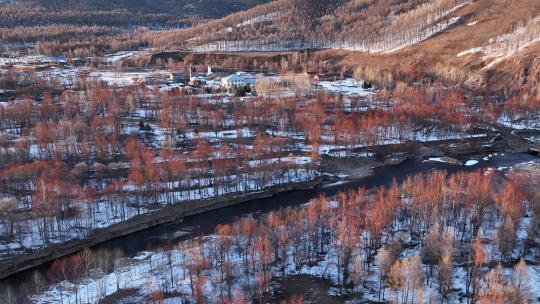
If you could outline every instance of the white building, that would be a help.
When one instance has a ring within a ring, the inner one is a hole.
[[[0,57],[0,66],[21,65],[41,65],[46,64],[53,65],[51,64],[63,65],[67,63],[67,60],[63,57],[48,57],[41,55],[32,55],[28,56],[25,56],[12,58]]]
[[[257,80],[257,76],[241,72],[239,72],[223,78],[222,79],[222,86],[228,89],[235,86],[239,87],[246,86],[254,86]]]
[[[207,80],[204,76],[198,75],[191,77],[190,80],[189,84],[193,86],[203,86],[207,84]]]

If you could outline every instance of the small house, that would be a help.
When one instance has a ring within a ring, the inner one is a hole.
[[[184,73],[173,72],[169,73],[169,80],[175,83],[180,83],[186,85],[190,82],[190,77],[188,73]]]
[[[190,86],[199,87],[206,85],[207,81],[205,77],[197,75],[198,76],[195,76],[191,77],[189,84]]]
[[[250,87],[254,86],[257,80],[257,76],[241,72],[238,72],[238,73],[222,78],[222,86],[228,89],[229,88],[236,86],[237,87],[249,86]]]
[[[167,81],[167,79],[159,75],[149,75],[144,78],[145,85],[156,85],[165,84]],[[138,80],[137,82],[139,82]]]

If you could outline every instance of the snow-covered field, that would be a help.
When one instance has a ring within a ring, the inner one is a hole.
[[[210,258],[210,264],[200,272],[205,278],[202,290],[208,303],[217,303],[220,296],[227,293],[228,288],[224,285],[217,253],[218,247],[227,237],[212,235],[203,238],[201,243],[190,240],[180,243],[178,248],[139,252],[136,256],[125,258],[115,263],[118,267],[109,273],[105,273],[99,270],[90,272],[89,276],[76,283],[65,281],[51,286],[32,298],[32,302],[41,304],[64,303],[97,303],[104,297],[122,290],[133,289],[137,292],[124,301],[150,303],[148,296],[158,289],[170,295],[167,299],[167,303],[177,303],[191,298],[192,287],[189,273],[195,259],[199,259],[199,252]],[[313,262],[297,264],[295,260],[295,249],[292,245],[287,249],[286,260],[271,268],[273,278],[282,278],[302,274],[328,279],[336,287],[329,290],[329,295],[338,296],[344,294],[350,294],[354,297],[350,303],[359,303],[365,301],[378,301],[378,275],[381,266],[377,259],[361,272],[361,285],[353,291],[347,288],[339,288],[340,280],[340,255],[332,245],[328,251],[319,254]],[[250,264],[250,257],[244,257],[243,246],[248,242],[245,238],[238,244],[231,239],[232,249],[227,258],[231,267],[230,273],[233,278],[230,284],[232,290],[249,290],[256,289],[257,275],[254,271],[245,272],[246,263]],[[412,241],[407,230],[408,221],[397,221],[392,234],[383,236],[386,241],[399,239],[407,246],[401,252],[399,259],[413,258],[424,250],[423,246]],[[421,291],[423,295],[415,299],[413,303],[432,303],[440,301],[437,280],[433,278],[428,282],[429,265],[422,264],[420,268],[423,278]],[[465,264],[456,264],[454,268],[451,287],[453,291],[447,303],[460,303],[465,300],[460,294],[465,291],[465,285],[467,269]],[[532,262],[535,258],[531,255],[524,257],[528,264],[526,275],[529,279],[526,283],[530,300],[540,298],[540,266]],[[480,238],[486,249],[487,258],[497,260],[499,253],[494,241],[496,231],[501,225],[500,221],[495,221],[495,227],[487,223],[481,227]],[[517,225],[516,234],[516,245],[513,253],[516,257],[521,252],[531,224],[531,214],[527,212]],[[515,274],[511,266],[503,268],[504,281],[514,280]],[[449,226],[444,229],[448,238],[458,238],[457,227]],[[330,200],[327,205],[330,210],[338,207],[338,202]],[[357,248],[351,254],[363,257],[364,252]],[[387,289],[387,299],[393,299],[392,293]],[[280,287],[271,285],[270,291],[277,291]],[[456,245],[458,250],[465,250],[465,246]],[[362,237],[368,239],[367,231]],[[309,208],[308,204],[302,208]]]
[[[108,62],[113,63],[122,60],[130,58],[141,54],[143,52],[135,51],[122,51],[112,54],[106,55],[105,57],[105,61]]]
[[[364,82],[360,81],[350,78],[344,80],[330,81],[321,81],[316,84],[321,86],[323,90],[335,93],[340,93],[346,96],[354,95],[364,97],[372,96],[375,94],[374,90],[368,89],[364,89],[363,86]]]
[[[156,74],[153,72],[148,71],[144,72],[125,72],[103,71],[90,72],[89,76],[95,79],[106,82],[112,86],[125,86],[132,85],[136,84],[138,80],[142,80],[144,84],[146,77]]]
[[[540,130],[540,118],[536,117],[529,118],[525,118],[515,117],[512,119],[509,117],[504,115],[500,115],[502,116],[498,118],[497,123],[503,126],[518,130]]]

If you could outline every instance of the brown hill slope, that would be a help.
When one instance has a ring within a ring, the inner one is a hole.
[[[332,69],[361,75],[380,80],[417,80],[427,77],[463,84],[473,88],[502,92],[528,91],[538,95],[540,74],[540,0],[479,0],[475,1],[441,0],[419,0],[406,2],[389,0],[379,1],[360,0],[354,1],[341,1],[340,5],[327,7],[323,16],[314,16],[307,26],[302,20],[290,21],[290,0],[279,0],[189,30],[169,32],[161,38],[175,42],[171,48],[191,48],[195,50],[220,52],[277,50],[292,51],[309,47],[321,49],[310,54],[319,60],[329,62]],[[251,20],[248,25],[238,26],[244,20]],[[268,16],[254,22],[258,16]],[[289,39],[295,42],[287,44]],[[351,22],[345,26],[344,21]],[[420,33],[415,36],[409,33]]]
[[[106,0],[18,0],[12,2],[29,6],[27,7],[36,6],[40,7],[48,11],[67,11],[71,10],[90,11],[99,11],[122,10],[134,13],[151,14],[163,14],[170,18],[179,18],[193,15],[209,19],[216,18],[220,18],[238,11],[248,9],[256,5],[270,1],[271,0],[116,0],[112,1]]]
[[[462,82],[474,87],[495,90],[514,90],[518,88],[522,89],[533,90],[537,93],[540,76],[540,40],[516,51],[505,40],[498,46],[502,56],[488,56],[489,52],[482,51],[472,52],[482,48],[494,45],[497,38],[514,32],[517,27],[540,15],[540,1],[530,0],[481,0],[471,3],[453,14],[463,16],[460,22],[440,33],[424,41],[394,53],[376,56],[357,53],[348,53],[342,63],[348,65],[374,68],[379,65],[385,67],[390,71],[410,71],[417,74],[434,76],[452,81]],[[540,23],[530,25],[538,32],[529,40],[540,39]],[[526,45],[525,41],[521,44]]]
[[[10,1],[0,1],[0,50],[5,43],[10,46],[31,45],[35,43],[38,52],[49,55],[61,55],[71,57],[92,56],[148,46],[147,42],[140,37],[147,31],[163,30],[190,27],[210,19],[221,18],[230,14],[271,0],[98,0],[12,0]]]

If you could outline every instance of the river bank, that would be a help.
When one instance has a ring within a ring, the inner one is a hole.
[[[8,258],[0,263],[0,279],[4,279],[13,275],[65,256],[75,253],[85,248],[89,248],[110,240],[139,231],[162,225],[180,221],[185,217],[206,212],[217,209],[271,196],[276,194],[299,189],[316,189],[330,182],[336,181],[334,177],[327,175],[321,175],[311,180],[273,186],[263,191],[253,192],[243,195],[230,195],[209,199],[186,201],[172,205],[168,205],[155,211],[135,216],[125,221],[100,229],[94,230],[90,236],[84,239],[77,239],[58,244],[54,244],[29,254],[19,255]]]
[[[250,204],[227,207],[188,218],[181,223],[172,224],[167,227],[161,226],[109,242],[106,246],[100,245],[92,250],[96,258],[101,259],[102,254],[114,254],[112,265],[122,265],[120,269],[100,266],[105,272],[99,272],[82,281],[75,279],[40,287],[35,299],[43,303],[61,302],[62,294],[67,302],[74,302],[76,289],[80,296],[87,296],[90,302],[101,301],[99,294],[107,295],[109,300],[116,299],[111,303],[120,302],[141,303],[151,302],[144,296],[148,294],[147,282],[151,281],[154,286],[170,286],[163,282],[170,280],[174,283],[176,278],[181,279],[186,260],[182,252],[189,252],[184,246],[204,244],[204,251],[209,260],[216,258],[216,244],[211,243],[216,237],[216,226],[246,221],[251,222],[264,221],[269,212],[277,214],[300,213],[310,207],[304,204],[313,196],[318,196],[323,193],[330,198],[337,193],[365,187],[371,189],[387,186],[395,178],[399,185],[409,176],[429,173],[432,169],[445,170],[450,175],[461,171],[468,172],[479,170],[486,170],[500,177],[508,173],[510,167],[517,168],[519,163],[538,164],[538,158],[529,154],[498,153],[479,159],[476,165],[462,166],[430,161],[418,162],[410,159],[399,165],[388,166],[378,169],[370,176],[357,181],[337,186],[328,186],[316,191],[302,190],[279,194],[269,198],[254,201]],[[314,298],[309,297],[305,300],[313,302],[335,303],[328,301],[340,295],[334,292],[339,285],[335,280],[335,276],[330,276],[333,271],[326,272],[328,259],[315,264],[307,263],[299,273],[298,268],[292,267],[287,273],[293,275],[306,274],[331,279],[326,285],[329,289],[325,292],[325,283],[308,277],[306,287],[322,284],[322,293],[313,293]],[[301,282],[288,286],[291,282],[288,277],[283,283],[272,288],[272,294],[279,296],[282,288],[285,296],[288,288],[294,293],[312,293],[308,289],[303,291]],[[183,282],[185,288],[175,289],[181,293],[163,291],[165,298],[170,300],[190,290]],[[220,276],[211,267],[204,277],[213,282]],[[521,224],[521,239],[526,228],[527,218]],[[368,275],[366,282],[371,282],[375,286],[376,280]],[[276,277],[279,281],[281,271],[276,271]],[[48,268],[45,273],[50,275],[53,268]],[[217,297],[218,291],[207,293]],[[495,184],[493,191],[500,191]],[[122,282],[118,288],[114,282]],[[244,273],[237,269],[233,273]],[[267,228],[259,231],[273,231]],[[176,237],[183,232],[183,238]],[[209,302],[214,302],[215,298],[211,297]],[[465,174],[471,176],[478,176],[478,174]],[[462,273],[458,265],[457,273]],[[171,274],[169,279],[169,269],[173,269]],[[237,252],[232,255],[240,258]],[[244,248],[241,243],[238,248]],[[108,286],[105,290],[101,286]],[[373,299],[368,295],[367,299]],[[297,204],[288,203],[293,201]]]

